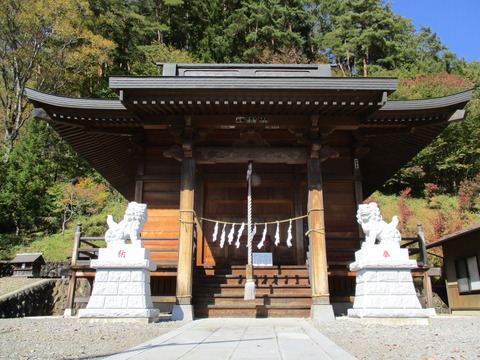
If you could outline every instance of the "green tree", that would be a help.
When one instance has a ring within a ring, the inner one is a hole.
[[[461,182],[465,180],[470,180],[480,173],[480,100],[477,93],[476,97],[471,102],[467,108],[470,112],[466,120],[456,123],[450,124],[428,147],[421,151],[413,161],[416,164],[422,166],[426,174],[425,181],[438,184],[445,191],[452,194],[456,193]]]
[[[44,123],[29,119],[22,129],[17,146],[11,151],[9,163],[0,163],[0,209],[0,233],[27,234],[34,231],[55,230],[58,225],[51,215],[51,200],[47,190],[55,182],[91,173],[89,166],[75,155],[71,149],[67,146],[49,126]]]
[[[90,18],[89,25],[90,29],[104,38],[113,41],[116,45],[114,56],[114,65],[108,72],[116,74],[131,74],[132,64],[141,57],[141,52],[137,47],[150,45],[154,43],[159,44],[167,44],[170,36],[172,16],[183,5],[183,0],[134,0],[130,1],[116,0],[88,0],[94,16]]]
[[[413,178],[407,175],[409,168],[421,168],[423,174],[421,182],[426,183],[433,183],[439,185],[442,191],[452,194],[456,193],[461,182],[465,180],[470,180],[480,173],[480,99],[477,91],[467,107],[467,118],[462,121],[450,124],[431,144],[420,152],[407,167],[398,173],[389,183],[390,188],[398,190],[398,186],[406,187]],[[417,99],[439,97],[457,93],[473,87],[472,81],[465,75],[450,74],[446,72],[441,72],[434,75],[417,76],[411,79],[405,77],[400,79],[399,88],[392,98],[401,99]],[[475,68],[463,71],[474,78]],[[420,183],[416,177],[417,192]],[[476,72],[478,78],[480,72]]]
[[[309,16],[304,1],[299,0],[295,1],[265,0],[260,1],[246,0],[241,3],[241,7],[234,11],[228,19],[228,24],[225,35],[232,38],[232,52],[229,57],[231,61],[243,61],[254,63],[269,62],[270,55],[279,54],[293,54],[292,63],[297,62],[306,50],[306,37],[309,33],[308,22]]]
[[[84,215],[91,216],[98,212],[101,212],[109,199],[110,195],[107,186],[101,183],[96,182],[93,178],[86,178],[82,177],[73,180],[72,182],[58,182],[48,189],[48,193],[53,199],[53,207],[52,212],[60,218],[61,222],[61,227],[62,239],[64,239],[65,232],[67,223],[75,216],[79,216]]]
[[[317,38],[322,48],[341,69],[343,76],[353,75],[357,72],[357,68],[363,70],[363,76],[368,76],[368,69],[371,64],[388,64],[393,62],[392,58],[402,49],[401,42],[407,39],[412,29],[408,22],[393,13],[390,7],[381,0],[345,0],[341,1],[331,0],[321,1],[317,12],[320,16],[317,26]]]
[[[441,40],[431,28],[422,26],[420,32],[417,36],[418,46],[417,44],[418,64],[421,71],[428,74],[433,74],[445,69],[443,65],[442,54],[448,49]],[[449,57],[452,56],[450,52]]]
[[[184,12],[188,15],[188,24],[183,26],[183,29],[188,26],[188,31],[184,31],[182,35],[177,33],[171,44],[175,46],[180,45],[182,49],[191,50],[201,61],[217,63],[227,63],[232,61],[232,54],[236,52],[233,47],[236,40],[232,36],[227,36],[226,32],[229,26],[230,16],[240,8],[240,0],[198,0],[196,1],[188,2]],[[184,35],[188,32],[188,36]]]
[[[31,84],[39,89],[52,91],[91,74],[92,69],[108,58],[107,53],[114,45],[87,30],[84,25],[84,19],[89,14],[87,4],[82,0],[0,0],[0,71],[1,75],[0,90],[0,102],[2,110],[0,114],[0,126],[3,133],[3,145],[4,161],[7,161],[21,129],[28,117],[29,104],[23,96],[26,85]]]
[[[157,65],[159,63],[196,63],[198,61],[191,53],[173,48],[164,44],[153,44],[151,45],[138,46],[139,56],[132,63],[131,73],[135,75],[140,75],[157,76],[161,75],[161,66]]]

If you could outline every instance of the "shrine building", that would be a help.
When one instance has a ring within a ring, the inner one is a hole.
[[[348,268],[361,244],[361,230],[356,221],[356,207],[431,142],[449,123],[465,119],[464,109],[474,90],[439,98],[395,101],[386,99],[397,89],[397,78],[332,78],[330,65],[167,64],[163,64],[163,76],[111,76],[109,85],[118,95],[118,99],[91,99],[62,97],[28,89],[26,94],[35,107],[33,115],[49,124],[114,187],[127,199],[148,204],[148,219],[142,233],[143,245],[149,248],[158,268],[152,273],[151,292],[158,305],[170,301],[180,318],[227,316],[299,316],[326,319],[352,305],[356,277]],[[256,177],[251,190],[252,222],[256,229],[253,241],[256,300],[243,300],[247,256],[247,234],[240,229],[247,221],[247,168],[251,163]],[[74,276],[92,278],[92,269],[74,267]]]

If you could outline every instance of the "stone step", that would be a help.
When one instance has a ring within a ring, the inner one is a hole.
[[[294,275],[303,276],[308,276],[308,270],[306,266],[271,266],[267,267],[254,267],[254,273],[256,276],[267,275],[273,275],[282,276],[286,275],[290,276]],[[195,269],[195,275],[199,276],[204,275],[234,275],[245,276],[245,266],[232,266],[230,267],[199,267]]]
[[[199,318],[212,317],[243,317],[247,318],[276,317],[310,317],[310,305],[300,306],[291,306],[267,305],[245,304],[244,305],[232,306],[228,306],[208,305],[204,306],[200,305],[194,307],[195,317]]]
[[[288,294],[284,295],[262,295],[256,294],[256,298],[253,300],[248,300],[248,304],[263,305],[270,305],[293,306],[297,307],[301,305],[310,306],[312,302],[311,297],[305,297]],[[196,296],[194,302],[195,305],[201,305],[236,306],[242,306],[246,300],[243,299],[244,293],[240,294],[217,294],[213,296]]]
[[[298,285],[302,284],[307,285],[309,284],[308,276],[288,276],[266,275],[261,276],[254,276],[255,282],[258,285]],[[198,276],[194,278],[194,283],[205,284],[210,284],[211,286],[215,286],[218,284],[245,284],[246,278],[245,276],[233,275],[212,275],[208,276],[204,275],[205,276]]]
[[[256,293],[261,296],[270,294],[275,295],[283,295],[294,294],[300,296],[311,296],[311,289],[309,285],[263,285],[261,284],[256,286]],[[220,284],[216,287],[212,287],[207,284],[194,285],[194,296],[206,294],[214,295],[215,294],[243,294],[245,288],[244,284]]]

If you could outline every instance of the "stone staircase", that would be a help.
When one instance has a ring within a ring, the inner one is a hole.
[[[245,274],[245,266],[211,267],[197,267],[194,272],[193,291],[193,297],[195,313],[195,317],[199,318],[212,317],[310,317],[311,292],[307,266],[296,266],[286,265],[284,266],[255,267],[254,274],[256,286],[256,300],[244,300]]]

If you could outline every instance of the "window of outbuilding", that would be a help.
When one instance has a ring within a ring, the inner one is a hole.
[[[461,259],[455,261],[455,265],[457,278],[458,288],[460,293],[466,293],[480,291],[480,277],[477,257],[475,256],[465,258]]]

